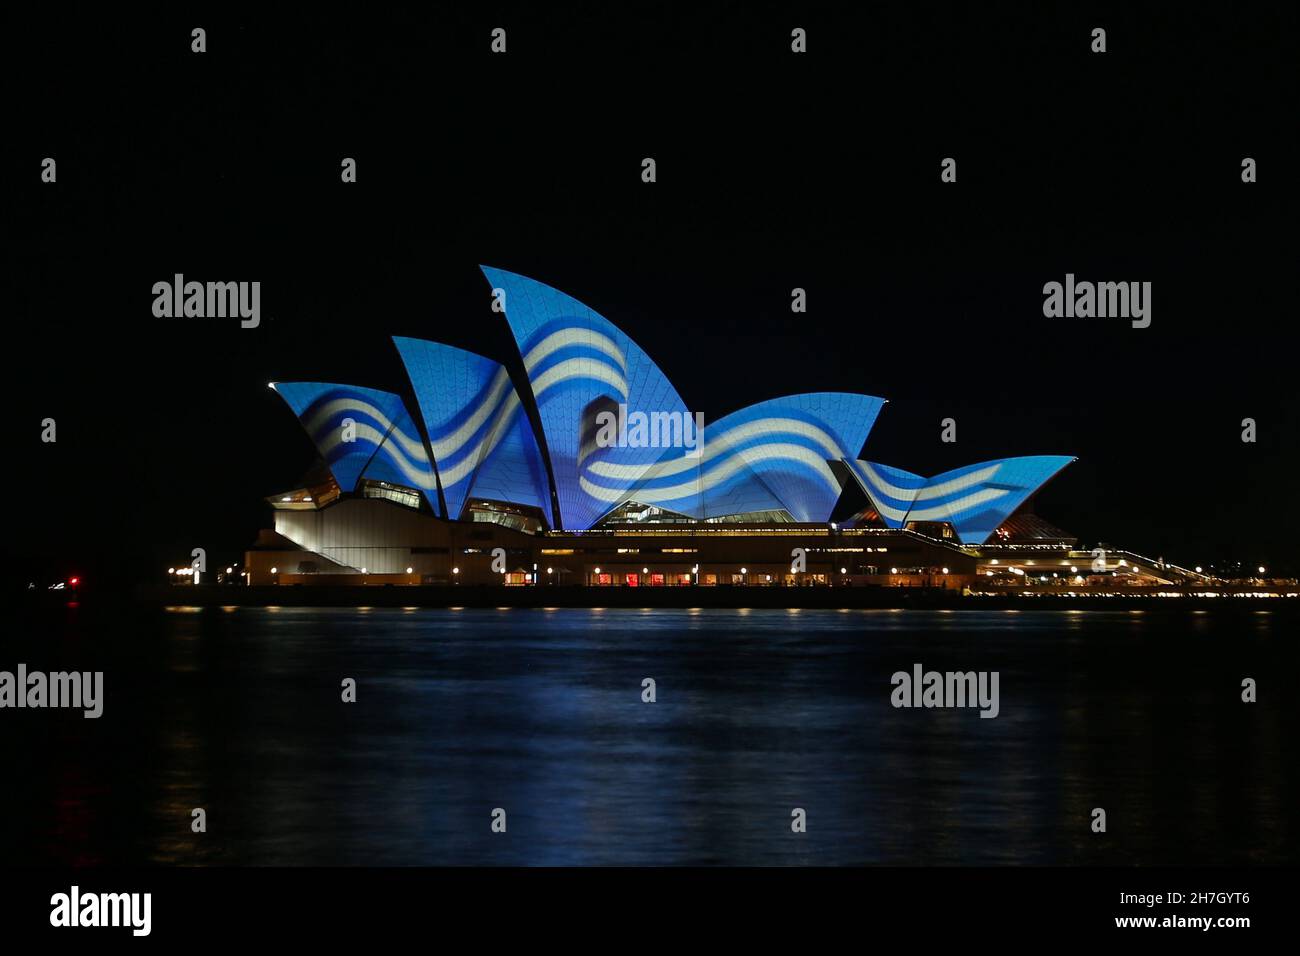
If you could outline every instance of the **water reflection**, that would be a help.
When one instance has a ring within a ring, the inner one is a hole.
[[[1296,662],[1289,642],[1272,639],[1273,619],[1086,611],[956,612],[728,610],[282,609],[157,613],[133,622],[74,620],[59,640],[69,661],[88,650],[106,672],[106,717],[91,722],[29,713],[5,725],[6,756],[31,772],[3,793],[6,858],[29,862],[233,864],[874,864],[1294,862],[1297,838],[1286,813],[1297,804],[1296,710],[1281,703],[1241,704],[1239,678],[1283,673]],[[889,676],[916,663],[928,669],[1000,671],[1000,716],[982,721],[975,710],[893,709]],[[1089,831],[1091,809],[1106,807],[1110,831],[1103,837]],[[39,747],[34,737],[57,724],[61,746]],[[807,810],[807,833],[791,833],[792,809]],[[208,833],[193,834],[191,811],[206,810]],[[494,807],[507,813],[506,834],[489,830]],[[356,704],[341,702],[343,679],[356,680]],[[656,702],[641,702],[645,677],[656,680]]]

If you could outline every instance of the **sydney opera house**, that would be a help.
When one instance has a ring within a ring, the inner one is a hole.
[[[1060,455],[1014,457],[972,464],[929,477],[870,460],[864,451],[885,399],[865,394],[811,392],[760,401],[712,421],[700,421],[656,363],[618,327],[575,299],[533,279],[485,266],[484,273],[519,348],[510,365],[436,342],[400,337],[393,339],[410,386],[402,394],[331,382],[274,382],[271,386],[297,416],[320,455],[302,486],[269,497],[275,520],[245,557],[248,584],[288,584],[716,586],[720,585],[829,586],[865,585],[1089,587],[1120,577],[1135,583],[1159,583],[1164,566],[1129,554],[1075,550],[1076,541],[1032,512],[1034,492],[1074,459]]]

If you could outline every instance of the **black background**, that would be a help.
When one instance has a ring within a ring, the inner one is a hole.
[[[270,516],[262,498],[296,484],[315,452],[267,381],[305,379],[402,389],[404,376],[388,335],[416,335],[517,361],[504,318],[492,312],[480,262],[521,272],[572,294],[626,330],[665,370],[689,406],[712,418],[754,401],[805,390],[858,390],[890,399],[865,448],[869,458],[928,474],[992,457],[1049,452],[1080,457],[1039,496],[1038,512],[1089,543],[1101,540],[1191,565],[1229,560],[1287,566],[1299,524],[1293,492],[1300,407],[1295,388],[1295,4],[1233,6],[1208,14],[1188,6],[830,6],[739,4],[422,7],[420,12],[306,11],[281,19],[219,7],[149,16],[74,10],[9,21],[5,170],[9,275],[5,569],[10,580],[77,573],[129,583],[205,548],[216,565],[236,560]],[[1070,271],[1082,279],[1153,282],[1153,324],[1043,318],[1041,286]],[[151,285],[179,272],[195,280],[261,280],[263,324],[153,318]],[[508,29],[507,55],[489,52],[492,27]],[[808,29],[808,54],[790,53],[792,27]],[[41,418],[58,420],[58,444],[39,442]],[[58,184],[39,182],[43,157],[58,159]],[[957,419],[958,444],[940,443],[940,419]],[[1108,53],[1090,53],[1092,27],[1108,29]],[[808,314],[789,311],[793,286],[808,290]],[[939,182],[943,157],[958,159],[958,183]],[[358,160],[358,183],[340,183],[342,157]],[[1258,160],[1258,184],[1240,182],[1243,156]],[[1258,444],[1240,441],[1242,418],[1258,420]],[[190,52],[192,27],[207,29],[207,53]],[[658,183],[640,182],[644,156],[657,159]]]

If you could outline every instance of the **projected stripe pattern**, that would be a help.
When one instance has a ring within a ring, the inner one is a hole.
[[[769,400],[738,410],[705,427],[704,454],[698,459],[674,458],[660,463],[629,491],[632,499],[698,517],[713,518],[763,511],[785,511],[796,521],[827,521],[843,488],[829,464],[860,450],[883,404],[882,398],[844,393],[814,393]]]
[[[398,395],[373,389],[332,383],[284,382],[272,384],[274,389],[294,412],[330,469],[341,490],[351,493],[362,477],[420,489],[436,509],[435,478],[417,428]],[[348,441],[347,420],[353,422],[355,440]]]
[[[429,438],[449,517],[459,518],[471,496],[541,508],[549,525],[554,526],[544,464],[534,434],[506,368],[495,361],[458,348],[413,338],[394,337],[394,342],[410,377]]]
[[[597,447],[597,414],[602,411],[616,412],[621,403],[633,411],[687,415],[687,408],[673,386],[646,353],[614,325],[577,300],[542,283],[503,270],[482,267],[489,284],[505,292],[505,314],[519,349],[538,411],[544,439],[550,457],[563,527],[586,530],[626,498],[628,494],[665,455],[664,447]],[[592,471],[596,464],[613,466],[614,479]],[[669,459],[681,457],[686,449],[668,449]]]
[[[950,522],[963,544],[982,544],[1032,493],[1074,459],[1068,456],[1022,456],[979,463],[952,470],[928,479],[900,470],[865,461],[846,462],[884,521],[891,527],[900,528],[911,522]]]

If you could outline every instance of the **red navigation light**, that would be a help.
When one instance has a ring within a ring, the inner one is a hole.
[[[71,586],[75,586],[79,584],[79,577],[72,577],[69,582]]]

